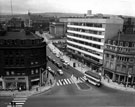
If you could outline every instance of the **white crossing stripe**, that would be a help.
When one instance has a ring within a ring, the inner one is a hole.
[[[83,78],[84,80],[88,80],[84,77]]]
[[[14,104],[19,105],[23,105],[25,103],[23,102],[17,102]],[[11,103],[8,104],[11,105]]]
[[[60,84],[61,86],[62,84],[60,80],[58,80]]]
[[[73,84],[75,82],[70,78],[70,80]]]
[[[57,86],[59,86],[59,83],[57,81]]]
[[[24,103],[23,102],[21,103],[22,102],[17,102],[16,105],[23,105]]]
[[[14,100],[11,102],[27,102],[24,100]]]
[[[70,85],[71,83],[69,79],[68,78],[67,80]]]
[[[12,100],[27,100],[27,98],[16,98],[16,97]]]
[[[80,77],[81,81],[84,82],[85,81],[84,78]]]
[[[64,86],[66,84],[63,79],[61,81],[63,84]]]
[[[68,83],[66,80],[66,79],[63,80],[66,82],[67,85]]]

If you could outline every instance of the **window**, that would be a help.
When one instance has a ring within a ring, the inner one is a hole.
[[[36,73],[38,73],[38,69],[36,69]]]
[[[6,75],[9,75],[9,71],[8,72],[7,70]]]
[[[31,70],[31,74],[34,74],[34,70]]]
[[[14,75],[14,71],[11,71],[11,75]]]
[[[120,42],[120,46],[123,46],[123,42]]]
[[[127,43],[126,41],[125,46],[128,47],[129,45],[128,41]]]
[[[108,40],[108,44],[111,44],[111,40]]]
[[[135,47],[135,43],[132,43],[132,47]]]
[[[116,41],[113,41],[113,45],[116,45]]]

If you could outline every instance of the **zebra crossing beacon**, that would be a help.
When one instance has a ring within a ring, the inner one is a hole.
[[[86,71],[85,73],[85,77],[86,81],[96,86],[100,87],[101,85],[101,75],[98,74],[98,73],[90,71]]]

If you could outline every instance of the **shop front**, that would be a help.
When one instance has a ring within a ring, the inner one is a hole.
[[[9,90],[7,89],[16,90],[27,90],[28,88],[28,77],[5,77],[4,80],[5,85],[5,89],[6,89]]]

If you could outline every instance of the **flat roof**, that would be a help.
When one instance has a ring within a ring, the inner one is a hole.
[[[33,33],[27,35],[26,36],[25,31],[19,31],[21,32],[17,31],[19,32],[6,32],[6,34],[1,36],[0,35],[0,39],[22,39],[20,40],[29,39],[41,39],[41,37],[35,34],[31,34]]]
[[[135,42],[135,34],[121,34],[119,37],[118,35],[111,38],[110,40],[114,40],[118,41],[118,40],[122,41]]]

